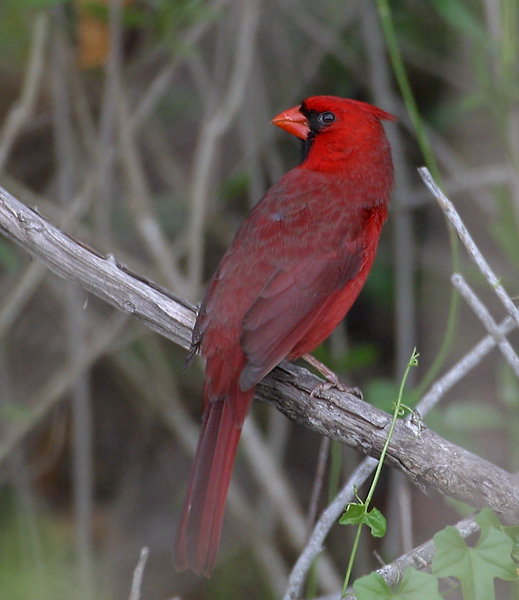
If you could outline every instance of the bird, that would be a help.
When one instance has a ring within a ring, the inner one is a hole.
[[[280,113],[271,122],[302,140],[301,162],[275,183],[255,206],[240,227],[211,279],[198,313],[192,336],[192,343],[186,365],[199,353],[206,359],[201,431],[176,539],[175,568],[180,571],[189,568],[197,574],[209,577],[216,563],[227,496],[241,429],[252,404],[256,385],[283,360],[292,361],[311,352],[326,339],[346,315],[364,285],[374,259],[382,227],[387,217],[394,176],[390,145],[381,122],[397,120],[390,113],[362,101],[323,95],[305,98],[301,104]]]

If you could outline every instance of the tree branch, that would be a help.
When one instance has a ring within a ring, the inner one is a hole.
[[[78,284],[122,311],[138,318],[151,328],[184,348],[188,348],[195,315],[194,307],[118,264],[112,255],[104,257],[59,230],[33,210],[25,206],[0,187],[0,231],[47,265],[53,272]],[[487,506],[495,510],[507,522],[519,522],[519,481],[515,476],[442,438],[424,425],[413,420],[400,420],[397,424],[390,445],[386,463],[401,470],[424,491],[435,490],[479,508]],[[304,369],[284,362],[258,385],[257,398],[273,405],[291,419],[321,434],[349,445],[370,456],[378,457],[385,441],[391,417],[352,395],[330,390],[311,400],[310,394],[320,380]]]
[[[134,316],[158,333],[184,348],[190,348],[191,332],[196,316],[196,311],[193,306],[117,263],[113,255],[103,256],[79,241],[75,240],[46,220],[34,210],[26,206],[0,187],[0,231],[32,255],[40,260],[54,273],[77,284],[123,312]]]

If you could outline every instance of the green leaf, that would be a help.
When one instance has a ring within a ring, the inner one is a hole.
[[[373,572],[368,575],[358,579],[353,583],[353,587],[358,600],[372,600],[376,598],[378,600],[384,600],[394,598],[393,594],[380,574]]]
[[[364,504],[350,503],[346,507],[345,513],[342,516],[339,521],[340,524],[345,525],[351,525],[363,523],[366,511],[366,508]]]
[[[509,527],[503,527],[503,531],[512,539],[513,544],[511,556],[515,563],[519,563],[519,526],[511,526]]]
[[[506,534],[512,541],[512,559],[517,562],[519,559],[519,526],[507,526],[509,527],[502,526],[495,512],[488,508],[484,508],[475,519],[477,523],[481,528],[482,530],[489,527],[492,527]]]
[[[374,538],[375,537],[382,537],[385,535],[387,527],[386,520],[382,513],[377,508],[372,508],[370,512],[366,512],[366,506],[362,504],[351,503],[347,505],[345,512],[339,521],[340,524],[347,525],[363,524],[369,527]]]
[[[397,591],[391,591],[382,577],[377,573],[372,573],[369,575],[358,579],[353,585],[358,600],[442,600],[442,596],[438,593],[438,581],[436,577],[427,573],[418,571],[413,568],[409,568],[405,571],[403,579]]]
[[[7,404],[0,407],[0,420],[3,420],[13,422],[21,422],[29,420],[32,416],[33,419],[33,411],[29,407],[25,407],[14,403],[12,404]]]
[[[379,538],[384,536],[387,529],[387,525],[386,520],[382,513],[376,508],[372,508],[366,516],[366,525],[370,528],[372,536]]]
[[[434,541],[437,551],[432,563],[432,572],[439,577],[453,576],[460,580],[465,600],[491,600],[495,598],[494,583],[494,577],[510,581],[517,579],[516,567],[511,558],[512,540],[503,532],[492,526],[487,526],[482,531],[476,547],[472,548],[468,547],[457,529],[449,526],[434,536]],[[483,521],[490,520],[489,514],[484,514]]]
[[[482,530],[492,527],[500,531],[504,530],[495,512],[489,508],[483,508],[477,516],[475,520]]]

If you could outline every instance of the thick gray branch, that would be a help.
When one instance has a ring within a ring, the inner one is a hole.
[[[157,332],[183,347],[188,348],[195,315],[193,307],[119,265],[112,256],[104,257],[74,240],[0,188],[0,231],[43,262],[55,273],[78,284],[119,309],[137,317]],[[401,419],[397,425],[390,444],[387,462],[407,474],[413,482],[426,491],[434,490],[465,502],[477,508],[490,506],[508,522],[519,522],[519,481],[515,476],[445,440],[423,425]],[[332,390],[310,401],[310,393],[320,381],[303,368],[284,363],[272,372],[258,387],[258,398],[274,405],[290,418],[328,437],[338,440],[371,456],[378,457],[387,436],[390,419],[388,415],[351,395]]]
[[[510,523],[519,522],[519,479],[514,475],[444,439],[421,423],[402,419],[397,422],[389,447],[386,463],[401,470],[419,487],[427,493],[435,490],[443,494],[462,501],[476,508],[490,507]],[[390,415],[360,400],[353,395],[331,389],[310,400],[310,394],[320,380],[304,369],[292,364],[283,363],[259,385],[257,398],[272,404],[291,419],[319,433],[357,449],[369,456],[378,457],[386,440],[391,419]]]

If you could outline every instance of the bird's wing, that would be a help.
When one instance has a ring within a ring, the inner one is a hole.
[[[248,360],[240,378],[240,386],[244,391],[259,382],[275,366],[285,358],[304,335],[323,318],[329,306],[329,300],[351,280],[356,276],[361,268],[363,252],[357,247],[347,252],[336,252],[310,257],[285,268],[276,270],[252,305],[246,313],[242,323],[241,347]]]

